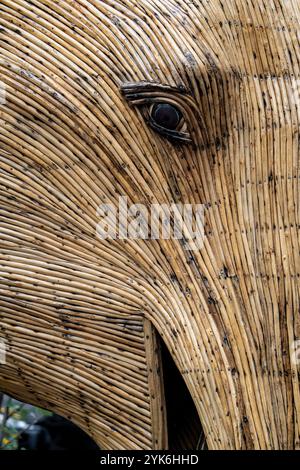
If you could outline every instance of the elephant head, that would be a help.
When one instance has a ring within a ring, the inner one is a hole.
[[[0,107],[1,229],[1,260],[0,335],[6,347],[6,362],[0,366],[0,389],[20,399],[60,413],[86,430],[103,449],[152,449],[173,447],[169,442],[168,401],[173,399],[178,410],[182,407],[177,382],[166,385],[171,359],[185,384],[200,421],[209,449],[299,449],[300,398],[297,344],[300,335],[299,312],[299,177],[299,30],[300,8],[298,0],[271,0],[256,3],[249,0],[208,1],[160,0],[44,0],[16,1],[1,0],[0,71],[2,102]],[[182,237],[100,237],[98,228],[105,212],[108,231],[113,225],[114,217],[101,209],[119,205],[121,199],[135,208],[169,207],[173,203],[204,207],[204,237],[202,246],[191,247],[185,222]],[[190,429],[194,439],[200,427]]]

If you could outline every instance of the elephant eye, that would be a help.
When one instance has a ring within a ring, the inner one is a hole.
[[[144,114],[144,116],[149,126],[158,133],[174,142],[183,143],[189,143],[191,140],[188,130],[188,126],[185,118],[180,109],[176,105],[165,102],[158,102],[146,107]]]
[[[192,143],[192,139],[190,131],[189,107],[186,102],[188,98],[187,92],[183,86],[173,87],[166,85],[149,82],[139,82],[135,83],[126,83],[121,86],[122,93],[131,105],[139,108],[143,117],[148,125],[157,133],[175,143],[185,144]]]
[[[150,115],[153,122],[164,129],[174,131],[178,129],[183,120],[183,116],[181,112],[178,108],[173,105],[166,103],[160,103],[153,105]]]

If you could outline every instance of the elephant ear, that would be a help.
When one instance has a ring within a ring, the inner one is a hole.
[[[41,1],[6,5],[0,19],[1,60],[0,131],[1,262],[0,334],[6,347],[6,363],[0,366],[0,389],[23,401],[51,410],[73,421],[89,433],[103,449],[134,449],[166,446],[165,419],[162,412],[151,411],[165,407],[159,404],[163,394],[156,367],[152,366],[155,356],[148,357],[144,329],[144,317],[124,279],[122,268],[126,263],[125,257],[107,244],[98,243],[96,235],[97,208],[106,192],[114,192],[118,186],[104,154],[105,147],[120,148],[116,138],[109,146],[110,130],[114,127],[109,117],[115,113],[110,93],[121,101],[119,89],[111,80],[103,86],[95,53],[105,55],[104,62],[111,60],[97,41],[97,28],[89,14],[85,19],[78,5],[70,7],[69,2],[51,3]]]

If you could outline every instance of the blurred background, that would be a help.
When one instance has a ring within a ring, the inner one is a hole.
[[[18,401],[4,394],[0,393],[0,450],[99,450],[98,446],[79,428],[69,421],[57,415],[43,409],[27,404]]]

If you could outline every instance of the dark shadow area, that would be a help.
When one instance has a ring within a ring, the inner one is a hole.
[[[162,361],[163,367],[164,381],[167,412],[168,431],[169,441],[169,449],[174,451],[185,450],[203,450],[207,449],[205,438],[200,420],[195,406],[187,387],[170,354],[162,340],[161,342]]]

